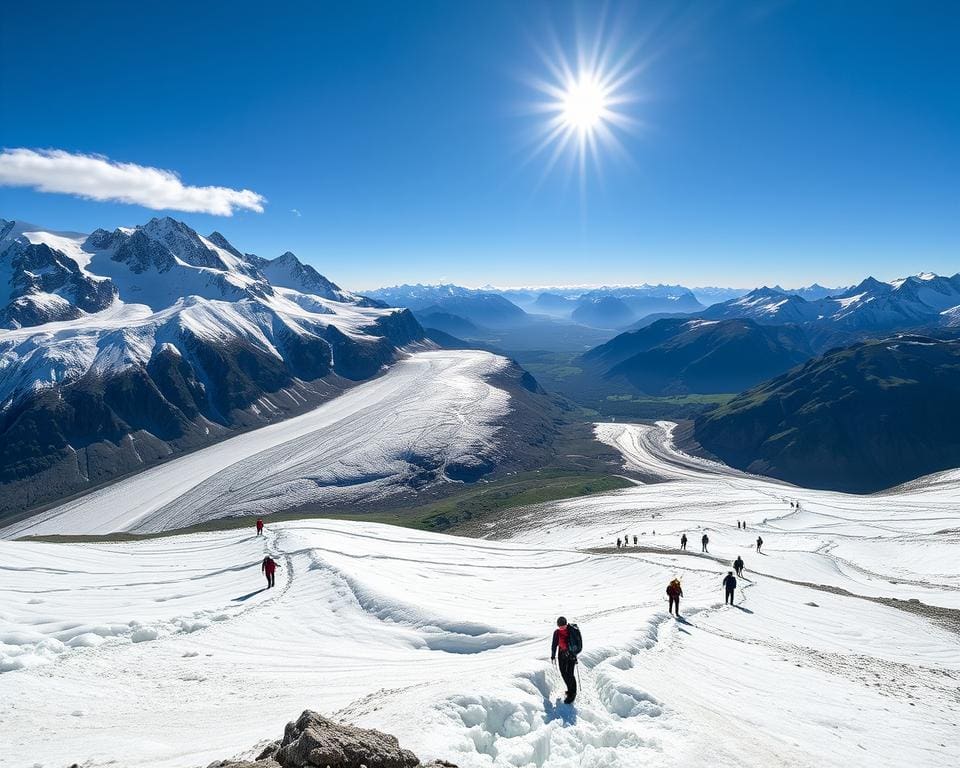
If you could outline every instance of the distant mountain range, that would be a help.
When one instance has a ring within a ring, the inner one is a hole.
[[[536,338],[546,320],[560,321],[607,333],[609,338],[617,331],[649,324],[649,318],[681,316],[699,316],[718,303],[735,301],[748,294],[748,290],[716,288],[692,289],[677,285],[657,285],[590,287],[562,287],[542,289],[498,289],[491,286],[475,289],[449,284],[433,285],[398,285],[369,291],[366,295],[392,306],[410,308],[426,326],[452,333],[460,321],[449,316],[454,315],[475,325],[472,338],[492,341],[495,335],[488,332],[522,328],[536,322],[542,323],[540,329],[530,329],[530,335]],[[792,290],[777,288],[763,290],[812,301],[847,289],[831,289],[815,284],[809,287]]]
[[[172,218],[156,218],[141,226],[82,234],[47,231],[21,222],[0,220],[0,304],[0,428],[0,514],[64,496],[239,430],[259,426],[307,409],[338,394],[353,382],[373,377],[408,345],[424,342],[424,331],[412,314],[345,291],[289,252],[271,260],[240,252],[217,232],[205,237]]]
[[[697,315],[705,319],[747,318],[768,325],[794,324],[802,327],[816,349],[823,350],[833,346],[897,330],[936,328],[956,325],[960,311],[960,274],[949,277],[926,273],[886,282],[869,277],[856,286],[836,295],[809,300],[777,288],[762,288],[754,290],[742,297],[709,307]]]
[[[750,390],[696,421],[695,437],[703,447],[730,465],[807,486],[855,492],[872,492],[937,471],[960,466],[960,417],[956,406],[960,385],[960,340],[900,335],[839,348]]]

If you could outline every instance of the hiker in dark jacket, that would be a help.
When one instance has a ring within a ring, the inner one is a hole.
[[[733,562],[733,566],[737,576],[742,577],[743,573],[744,563],[741,556],[737,556],[739,557]]]
[[[702,552],[707,553],[708,551],[708,547],[709,539],[708,534],[704,533],[701,540],[702,546]]]
[[[567,688],[564,703],[569,704],[575,700],[577,693],[577,685],[575,669],[577,662],[577,655],[570,649],[571,630],[565,617],[561,616],[557,620],[557,628],[553,634],[551,653],[551,662],[558,662],[560,673]]]
[[[732,571],[727,573],[727,576],[722,581],[725,591],[725,604],[734,605],[734,595],[737,584],[737,580]]]
[[[683,533],[680,540],[681,548],[682,550],[686,550],[688,540],[686,535],[687,534]]]
[[[756,541],[756,551],[760,554],[763,543],[763,542],[762,538],[758,536],[757,540]]]
[[[683,596],[682,587],[679,579],[675,578],[667,585],[666,592],[669,600],[668,607],[668,612],[675,615],[679,619],[679,599]]]
[[[618,550],[621,548],[621,539],[618,537],[616,541],[616,545]]]

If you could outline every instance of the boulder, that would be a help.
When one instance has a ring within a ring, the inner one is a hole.
[[[376,730],[360,728],[332,721],[313,711],[305,710],[296,721],[287,724],[282,740],[269,743],[254,760],[224,760],[211,763],[207,768],[458,768],[455,764],[438,759],[423,765],[412,751],[401,748],[396,737]]]
[[[376,731],[336,723],[315,712],[308,710],[303,712],[296,722],[288,723],[276,759],[285,768],[376,768],[418,768],[420,760],[411,752],[400,747],[396,737]]]

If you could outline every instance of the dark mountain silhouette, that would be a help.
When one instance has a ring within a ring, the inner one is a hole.
[[[705,449],[732,465],[806,486],[857,492],[876,491],[936,471],[960,466],[960,417],[956,406],[960,385],[960,341],[906,335],[839,348],[752,389],[696,421],[695,437]]]
[[[614,383],[626,381],[632,388],[648,394],[722,393],[737,392],[787,370],[808,358],[811,352],[802,331],[793,327],[763,326],[748,320],[709,321],[678,319],[661,319],[645,328],[625,333],[581,356],[581,367]]]

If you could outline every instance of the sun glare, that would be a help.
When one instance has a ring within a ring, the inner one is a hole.
[[[641,67],[631,64],[633,50],[617,55],[615,40],[605,39],[601,30],[589,46],[578,45],[573,59],[568,58],[556,41],[551,52],[540,51],[548,76],[534,79],[532,83],[542,97],[532,105],[532,111],[546,117],[537,127],[532,156],[545,154],[548,158],[544,174],[545,178],[563,158],[567,161],[568,169],[578,174],[583,188],[588,170],[592,168],[599,170],[601,151],[614,152],[625,158],[627,154],[621,140],[624,134],[634,132],[641,124],[627,109],[638,97],[630,88]]]

